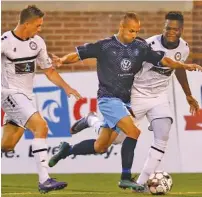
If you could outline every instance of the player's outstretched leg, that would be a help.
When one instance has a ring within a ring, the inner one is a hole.
[[[65,159],[67,157],[71,155],[85,155],[94,154],[98,152],[98,150],[95,150],[94,143],[95,145],[96,140],[94,139],[88,139],[90,140],[86,140],[82,141],[79,143],[72,146],[66,142],[62,142],[59,149],[59,152],[50,159],[48,164],[50,168],[51,167],[55,166],[61,159]]]
[[[67,186],[67,183],[63,182],[59,182],[52,178],[50,178],[46,180],[43,184],[39,183],[38,189],[40,193],[46,193],[50,191],[63,189],[64,188]]]
[[[69,155],[69,151],[71,147],[69,144],[70,143],[64,142],[63,141],[60,145],[58,153],[53,156],[49,161],[48,165],[50,166],[48,167],[52,167],[55,166],[58,162],[59,161],[62,159],[64,159]]]
[[[71,128],[70,132],[72,133],[70,134],[75,134],[82,131],[83,130],[87,128],[92,126],[93,124],[93,122],[99,121],[99,120],[95,112],[90,112],[88,115],[82,118],[75,122]]]

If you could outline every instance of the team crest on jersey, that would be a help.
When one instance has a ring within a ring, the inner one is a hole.
[[[124,71],[129,71],[130,70],[132,66],[131,65],[131,61],[128,59],[124,58],[121,62],[121,69]]]
[[[31,41],[29,44],[29,45],[32,50],[36,50],[37,48],[37,44],[35,42]]]
[[[180,61],[181,59],[181,53],[179,52],[177,52],[174,57],[175,57],[176,62],[177,61]]]

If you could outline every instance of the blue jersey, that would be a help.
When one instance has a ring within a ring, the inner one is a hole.
[[[115,97],[120,99],[126,103],[130,101],[131,89],[134,80],[134,76],[142,67],[143,62],[146,61],[155,65],[157,65],[164,55],[164,53],[159,51],[153,51],[149,45],[144,40],[140,39],[135,39],[132,43],[125,45],[118,41],[117,36],[112,36],[112,37],[102,40],[97,41],[96,43],[92,43],[86,44],[82,46],[77,47],[77,51],[79,56],[81,60],[89,58],[97,58],[97,71],[99,83],[98,98],[107,97]]]

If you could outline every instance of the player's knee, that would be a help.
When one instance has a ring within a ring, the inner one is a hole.
[[[107,145],[102,144],[98,142],[95,142],[94,147],[96,153],[105,153],[106,152],[108,148]]]
[[[153,120],[151,124],[152,124],[152,126],[154,133],[155,138],[160,140],[165,141],[167,142],[169,138],[169,134],[171,129],[172,123],[172,119],[170,118],[160,118],[162,119],[157,119]]]
[[[45,120],[41,120],[37,125],[35,132],[35,137],[40,138],[46,138],[48,133],[48,126]]]
[[[155,147],[160,149],[161,150],[165,150],[167,146],[168,140],[165,140],[154,138],[154,144],[153,144]]]
[[[129,130],[128,129],[127,136],[134,139],[138,139],[139,136],[141,132],[137,127],[135,127],[133,128]]]
[[[169,139],[169,132],[170,134],[169,130],[166,130],[162,129],[161,132],[159,132],[158,136],[156,133],[155,137],[156,139],[167,142]]]
[[[162,141],[166,141],[166,143],[169,139],[169,133],[166,134],[166,133],[162,135],[161,138]]]

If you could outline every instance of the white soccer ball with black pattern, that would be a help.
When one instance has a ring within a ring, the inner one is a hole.
[[[150,194],[157,195],[163,195],[170,191],[172,187],[173,183],[172,178],[167,172],[162,171],[158,171],[156,172],[151,174],[147,182],[149,190],[152,193]]]

